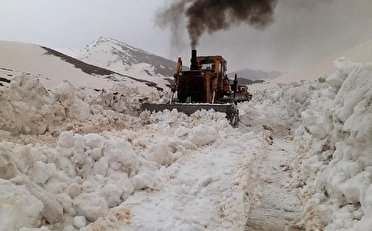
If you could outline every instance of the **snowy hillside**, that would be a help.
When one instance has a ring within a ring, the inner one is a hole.
[[[122,42],[113,39],[100,37],[97,41],[90,44],[79,54],[77,58],[85,62],[111,70],[123,74],[133,76],[137,78],[155,82],[163,87],[169,84],[169,79],[173,79],[176,63],[172,61],[128,45]]]
[[[56,86],[64,80],[68,81],[75,87],[86,87],[92,89],[97,89],[108,88],[113,86],[114,81],[133,88],[138,88],[141,92],[156,91],[157,85],[152,82],[142,80],[116,73],[112,71],[91,65],[85,63],[71,57],[65,55],[49,48],[31,44],[14,42],[8,42],[0,41],[0,67],[2,72],[0,77],[5,79],[10,80],[12,76],[23,73],[39,79],[44,86],[50,89]]]

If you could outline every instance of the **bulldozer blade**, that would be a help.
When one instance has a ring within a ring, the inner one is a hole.
[[[155,104],[145,103],[143,104],[142,105],[142,110],[146,110],[152,112],[157,112],[167,110],[171,111],[175,108],[178,112],[182,112],[188,115],[190,115],[194,113],[199,110],[212,110],[212,109],[217,112],[221,112],[226,114],[226,117],[229,121],[232,126],[236,126],[238,124],[239,118],[239,114],[238,110],[235,105],[231,104]]]

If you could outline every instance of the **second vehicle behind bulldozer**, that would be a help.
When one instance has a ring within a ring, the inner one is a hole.
[[[186,71],[181,71],[182,63],[179,58],[179,60],[174,77],[174,82],[172,86],[172,98],[169,104],[152,104],[146,103],[142,105],[142,108],[146,110],[153,111],[171,110],[176,109],[189,115],[199,110],[205,109],[206,110],[214,109],[216,111],[226,113],[228,119],[232,125],[236,125],[238,121],[239,115],[238,111],[236,107],[236,102],[246,101],[251,99],[251,94],[247,91],[247,87],[239,85],[236,78],[231,85],[226,73],[227,69],[227,62],[220,56],[197,56],[197,50],[192,50],[190,70]]]

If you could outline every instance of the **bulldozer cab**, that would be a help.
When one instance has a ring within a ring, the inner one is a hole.
[[[226,72],[227,72],[227,63],[223,57],[221,56],[198,56],[197,59],[199,70],[206,72],[207,71],[211,71],[213,74],[214,78],[213,80],[214,88],[210,89],[213,92],[215,92],[215,99],[219,99],[224,97],[223,96],[228,94],[231,90]]]
[[[179,102],[184,103],[214,103],[226,95],[230,92],[230,88],[228,79],[226,73],[226,61],[220,56],[201,56],[197,57],[195,51],[192,56],[191,62],[190,71],[182,71],[178,77],[177,75],[177,96]]]
[[[226,61],[220,56],[201,56],[197,57],[198,66],[200,70],[210,70],[218,74],[222,74],[226,73]]]

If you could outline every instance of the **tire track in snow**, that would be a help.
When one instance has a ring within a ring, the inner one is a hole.
[[[253,231],[290,231],[305,230],[296,224],[301,220],[302,212],[302,206],[296,192],[291,191],[289,184],[292,169],[290,165],[291,160],[295,155],[295,147],[292,141],[281,138],[276,138],[274,141],[267,154],[267,158],[263,161],[261,165],[256,166],[254,170],[260,180],[260,185],[256,190],[258,198],[251,211],[247,224],[246,230]]]
[[[121,224],[121,228],[112,230],[244,230],[253,196],[253,190],[256,184],[251,178],[251,169],[253,164],[259,163],[263,153],[267,146],[266,140],[262,138],[262,134],[246,133],[233,129],[227,134],[221,135],[213,144],[204,146],[185,155],[168,167],[161,168],[159,175],[163,182],[163,187],[157,191],[148,190],[136,193],[119,207],[130,212],[132,218],[125,224]]]

